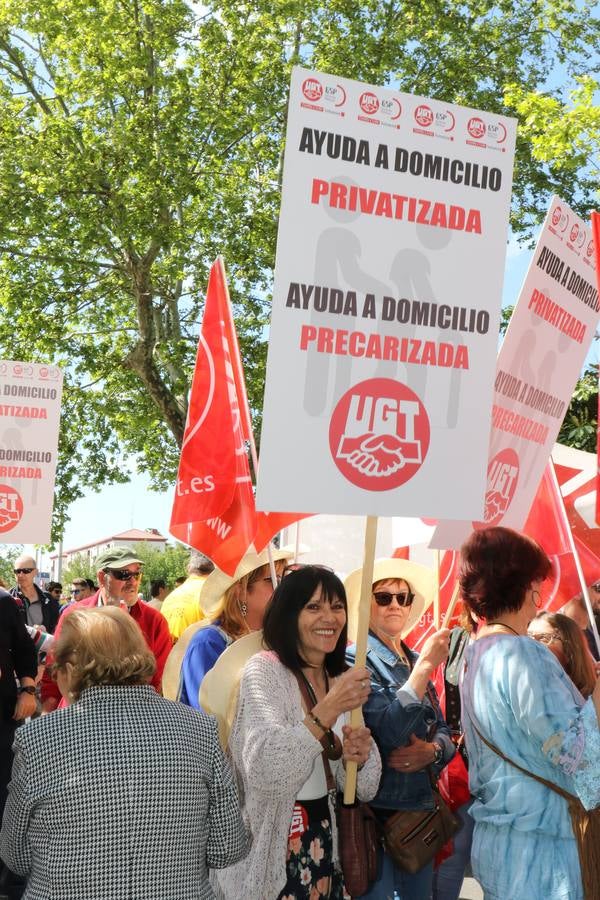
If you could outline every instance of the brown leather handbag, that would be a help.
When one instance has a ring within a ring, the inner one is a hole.
[[[436,789],[432,787],[434,806],[433,810],[400,810],[387,819],[383,826],[383,836],[384,848],[397,866],[411,874],[418,872],[428,864],[461,827],[460,821],[452,812],[443,800]]]
[[[340,859],[346,890],[352,897],[361,896],[367,892],[371,884],[377,879],[377,822],[369,804],[359,801],[349,805],[341,803],[338,812],[339,846]]]
[[[353,804],[337,804],[337,796],[336,785],[328,757],[337,758],[331,754],[331,741],[326,736],[322,741],[323,749],[322,756],[328,792],[336,800],[337,813],[339,857],[346,890],[352,897],[364,895],[377,877],[377,823],[375,817],[367,803],[357,801]],[[315,704],[316,699],[302,674],[295,673],[299,688],[306,707],[309,712]]]

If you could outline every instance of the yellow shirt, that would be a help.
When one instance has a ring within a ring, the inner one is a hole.
[[[173,590],[163,601],[161,612],[167,622],[173,641],[177,641],[185,629],[190,625],[201,620],[205,617],[200,605],[199,600],[202,587],[208,576],[191,574],[183,584]]]

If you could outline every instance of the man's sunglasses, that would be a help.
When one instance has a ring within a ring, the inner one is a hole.
[[[112,569],[108,568],[103,571],[109,575],[117,580],[122,581],[129,581],[133,579],[138,579],[142,577],[143,573],[140,569],[140,571],[133,572],[126,570]]]
[[[399,606],[403,607],[412,605],[415,595],[411,592],[405,592],[395,593],[378,591],[373,593],[377,605],[382,607],[389,606],[395,597]]]
[[[29,574],[34,571],[34,568],[30,567],[28,568],[16,568],[13,570],[15,575],[22,574]]]

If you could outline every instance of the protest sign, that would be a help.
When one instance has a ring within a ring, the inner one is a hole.
[[[0,369],[0,543],[31,543],[44,544],[50,541],[55,475],[56,470],[63,374],[57,367],[17,361],[1,361]]]
[[[590,228],[556,195],[552,199],[541,234],[498,357],[496,373],[484,516],[481,522],[440,522],[429,546],[440,548],[458,547],[475,526],[502,525],[522,530],[562,422],[599,318],[598,290],[596,286],[594,247]]]
[[[257,496],[258,509],[335,513],[442,517],[482,515],[482,509],[515,139],[515,120],[295,68],[291,85]]]

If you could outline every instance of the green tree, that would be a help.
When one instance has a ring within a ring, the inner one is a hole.
[[[144,575],[139,589],[144,595],[146,599],[150,599],[150,582],[161,578],[165,580],[169,588],[173,588],[177,577],[186,575],[186,569],[189,558],[189,550],[180,544],[167,545],[164,551],[158,550],[149,543],[140,543],[135,545],[135,553],[143,562]],[[93,564],[86,555],[80,554],[73,559],[63,571],[62,579],[63,585],[69,585],[73,579],[78,577],[97,579],[97,573]]]
[[[559,442],[579,449],[595,453],[597,445],[598,411],[598,365],[589,365],[577,383],[572,398],[561,427],[558,437]]]
[[[310,0],[246,0],[199,6],[176,0],[0,0],[0,355],[61,365],[66,375],[54,525],[54,537],[61,535],[69,504],[87,488],[129,478],[130,465],[148,473],[157,489],[173,481],[186,416],[187,397],[208,266],[220,251],[228,263],[232,296],[252,406],[258,427],[265,367],[265,326],[273,266],[287,92],[291,65],[296,62],[378,84],[510,114],[519,100],[508,85],[528,94],[544,88],[556,65],[568,77],[592,69],[588,58],[597,41],[598,23],[590,0],[530,0],[517,4],[503,0],[429,0],[416,4],[401,0],[332,0],[326,4]],[[565,172],[539,159],[525,127],[519,137],[512,227],[525,233],[543,212],[548,192],[556,188],[569,199],[579,172]],[[596,188],[583,181],[581,190],[588,194]]]
[[[14,586],[16,582],[13,570],[15,561],[23,551],[23,545],[0,545],[0,580],[8,588]]]

